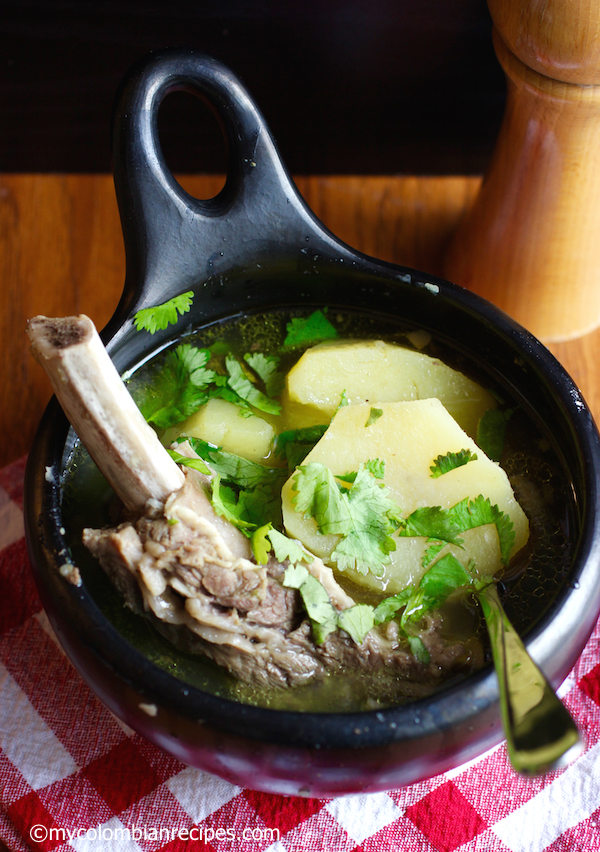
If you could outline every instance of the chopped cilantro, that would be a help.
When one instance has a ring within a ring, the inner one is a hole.
[[[478,423],[477,429],[476,442],[490,459],[499,463],[503,450],[507,425],[510,418],[515,411],[512,409],[505,410],[499,409],[490,409],[483,414]]]
[[[252,536],[252,531],[266,524],[281,526],[281,505],[280,492],[288,472],[282,468],[270,468],[225,451],[202,440],[192,437],[186,439],[200,458],[207,462],[213,473],[212,500],[215,510],[230,521],[248,536]],[[198,460],[192,460],[182,456],[177,461],[192,467],[198,464]]]
[[[230,487],[222,484],[219,474],[214,473],[211,484],[212,488],[212,494],[211,501],[216,513],[223,517],[247,535],[251,537],[252,531],[257,526],[244,516],[244,507],[240,500],[240,494]]]
[[[313,462],[299,468],[293,479],[295,494],[292,500],[296,511],[302,513],[305,518],[314,518],[320,531],[324,534],[332,533],[342,535],[347,528],[349,515],[347,504],[343,497],[332,473],[328,468],[319,463]]]
[[[347,632],[354,641],[359,645],[363,642],[367,634],[374,625],[374,611],[372,606],[365,604],[357,604],[339,612],[337,618],[338,627]]]
[[[301,543],[288,537],[275,529],[271,528],[268,532],[268,536],[271,542],[276,559],[282,563],[287,560],[291,564],[306,563],[311,564],[314,560],[314,556],[306,550]]]
[[[512,522],[509,515],[502,512],[497,505],[492,505],[489,499],[480,495],[474,500],[465,499],[454,506],[449,511],[462,531],[488,524],[495,524],[498,534],[502,561],[504,565],[508,565],[515,538],[515,534]]]
[[[433,562],[441,550],[446,546],[446,542],[436,542],[438,543],[431,544],[425,551],[421,560],[422,566],[426,568]]]
[[[161,305],[138,310],[134,316],[134,323],[137,330],[146,330],[153,334],[158,330],[164,330],[168,325],[175,324],[178,319],[178,315],[182,315],[190,310],[194,295],[192,290],[174,297]]]
[[[314,518],[321,533],[340,535],[340,539],[331,556],[339,570],[354,568],[362,573],[372,572],[377,575],[383,574],[383,566],[390,562],[389,553],[396,548],[392,535],[397,526],[398,506],[390,499],[388,489],[376,478],[366,465],[361,465],[350,488],[340,485],[330,470],[320,463],[312,462],[305,466],[300,466],[293,480],[295,493],[293,501],[296,510],[308,518]]]
[[[463,531],[450,511],[438,507],[421,507],[412,512],[409,516],[400,522],[399,536],[422,536],[435,541],[441,541],[461,545],[463,541],[457,537]]]
[[[408,637],[408,642],[415,658],[420,662],[426,665],[430,662],[430,655],[421,638],[417,636],[412,635]]]
[[[284,347],[289,348],[293,348],[312,345],[321,341],[338,337],[338,332],[325,316],[324,311],[317,310],[308,317],[304,318],[293,318],[286,326],[287,333],[284,343]]]
[[[480,495],[474,500],[466,498],[447,510],[440,507],[423,507],[416,510],[400,522],[399,536],[423,536],[434,542],[444,542],[462,546],[463,542],[459,537],[460,533],[487,524],[495,524],[498,533],[502,562],[507,566],[515,539],[514,528],[509,516],[501,511],[498,507],[492,505],[490,500]],[[426,551],[423,564],[429,564],[441,549],[436,543],[437,553],[430,548]]]
[[[401,592],[382,600],[374,610],[374,624],[380,624],[391,620],[399,610],[405,607],[412,593],[412,587],[408,587]]]
[[[289,471],[293,471],[306,457],[323,435],[327,429],[327,425],[319,425],[281,432],[277,437],[275,448],[275,452],[278,457],[286,459]]]
[[[292,565],[286,569],[283,582],[284,586],[298,590],[310,621],[315,642],[320,645],[332,631],[337,630],[338,612],[331,602],[324,586],[302,565],[296,566]]]
[[[385,461],[378,459],[372,459],[365,462],[364,466],[376,479],[383,480],[385,473]]]
[[[268,398],[272,398],[278,396],[283,389],[285,377],[278,369],[280,359],[275,356],[266,356],[260,352],[244,354],[244,359],[264,384]]]
[[[336,409],[336,413],[342,408],[348,406],[349,402],[346,390],[343,390],[340,397],[340,401]]]
[[[437,561],[423,576],[418,587],[413,593],[407,602],[403,618],[403,623],[421,618],[424,613],[438,608],[447,599],[450,594],[459,588],[472,585],[472,576],[457,558],[453,554],[448,553]]]
[[[167,451],[171,457],[177,464],[186,466],[196,470],[201,473],[208,475],[212,475],[212,472],[206,465],[202,459],[191,458],[177,453],[175,450],[167,449]]]
[[[331,602],[328,594],[322,583],[308,571],[304,565],[290,565],[285,572],[283,582],[284,586],[298,590],[310,621],[314,640],[317,644],[321,644],[334,630],[341,629],[347,632],[357,644],[361,644],[369,631],[373,626],[373,606],[359,604],[342,611],[338,611]]]
[[[477,460],[477,454],[472,453],[470,449],[464,449],[457,452],[449,452],[444,455],[440,455],[434,460],[433,464],[430,468],[432,478],[436,478],[466,464],[471,461]]]
[[[258,389],[248,376],[244,370],[241,363],[232,355],[228,355],[225,359],[226,367],[228,371],[229,375],[227,382],[230,388],[241,398],[254,407],[266,413],[277,415],[281,412],[280,405]]]
[[[252,533],[251,542],[253,552],[256,562],[260,565],[264,565],[268,562],[269,554],[272,548],[268,533],[272,528],[271,523],[267,523],[258,528]]]
[[[461,588],[471,589],[476,586],[471,573],[451,554],[447,554],[424,574],[418,586],[410,586],[398,594],[384,599],[375,607],[369,604],[358,604],[341,611],[335,609],[323,585],[301,564],[291,564],[285,571],[283,585],[299,591],[312,627],[314,641],[319,644],[334,630],[343,629],[357,644],[361,644],[372,627],[391,621],[400,613],[399,629],[406,639],[416,659],[425,664],[429,663],[429,654],[418,634],[417,624],[427,612],[437,608],[454,592]]]
[[[287,587],[299,590],[309,575],[308,569],[303,565],[290,565],[286,570],[284,574],[283,585]]]
[[[208,399],[207,388],[215,379],[214,371],[205,367],[211,355],[208,349],[200,349],[188,344],[180,344],[166,356],[165,363],[139,404],[145,419],[160,428],[167,428],[185,419],[197,410]]]
[[[369,416],[365,424],[365,427],[368,427],[374,424],[383,414],[382,409],[375,408],[371,407]]]
[[[250,489],[262,484],[269,483],[275,479],[282,485],[288,473],[283,468],[270,468],[224,450],[199,438],[190,437],[185,439],[189,442],[194,451],[227,481],[245,489]]]

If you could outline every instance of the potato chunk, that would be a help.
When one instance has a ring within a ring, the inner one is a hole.
[[[221,447],[225,450],[258,463],[268,457],[273,446],[274,430],[271,424],[256,415],[242,416],[239,407],[228,401],[216,398],[210,400],[180,425],[176,427],[178,435],[199,438]]]
[[[360,464],[374,458],[385,461],[384,481],[404,518],[421,506],[450,508],[465,498],[476,499],[480,494],[510,516],[516,535],[512,556],[527,543],[529,531],[527,518],[516,500],[506,473],[483,453],[460,427],[436,398],[416,401],[378,404],[383,414],[367,427],[371,406],[366,404],[343,407],[336,414],[328,430],[302,463],[319,462],[338,475],[357,470]],[[419,581],[425,570],[420,562],[429,543],[425,537],[400,537],[395,534],[396,550],[390,553],[391,563],[385,566],[382,578],[352,570],[343,575],[374,591],[394,594]],[[461,533],[464,546],[448,545],[440,552],[440,556],[450,550],[465,566],[472,559],[481,574],[495,574],[501,566],[499,541],[496,526],[489,524]],[[282,491],[284,523],[289,536],[298,539],[310,550],[336,569],[331,557],[340,536],[319,534],[314,520],[295,512],[293,501],[293,475],[286,483]],[[477,458],[436,478],[432,477],[430,468],[438,456],[470,449]]]
[[[284,402],[288,419],[299,425],[309,425],[329,422],[340,402],[344,390],[350,405],[368,402],[372,404],[437,397],[470,437],[475,438],[478,420],[486,410],[497,407],[491,394],[456,370],[425,354],[379,340],[365,341],[326,341],[307,350],[288,374]]]

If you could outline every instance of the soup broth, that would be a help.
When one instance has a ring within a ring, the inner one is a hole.
[[[380,317],[329,309],[327,317],[341,339],[378,339],[419,350],[438,359],[486,387],[514,412],[508,421],[501,463],[530,522],[530,540],[498,585],[507,614],[521,635],[526,634],[549,608],[568,571],[571,559],[568,541],[569,518],[565,515],[567,480],[551,438],[517,400],[510,399],[507,389],[493,383],[481,366],[470,363],[459,351],[452,349],[419,330],[404,328]],[[261,689],[240,683],[205,657],[181,652],[164,639],[148,620],[129,611],[99,565],[81,544],[82,528],[107,526],[118,521],[118,508],[113,493],[81,445],[76,440],[64,475],[63,514],[73,558],[90,593],[118,632],[159,667],[188,684],[219,696],[247,703],[281,709],[325,712],[376,708],[412,700],[428,692],[417,687],[398,689],[398,683],[383,671],[377,674],[350,672],[327,676],[322,682],[285,689]],[[281,357],[280,370],[286,373],[313,341],[285,349],[283,345],[290,320],[307,315],[299,309],[240,316],[190,332],[127,373],[127,383],[136,402],[143,403],[170,350],[183,341],[204,348],[225,342],[235,355],[256,351]],[[466,598],[459,604],[447,605],[444,626],[454,639],[479,635],[487,649],[485,631],[475,599]],[[347,589],[358,600],[363,592],[349,584]]]

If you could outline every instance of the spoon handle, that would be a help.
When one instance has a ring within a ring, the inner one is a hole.
[[[516,631],[510,622],[501,604],[495,584],[491,584],[476,592],[484,614],[490,639],[494,663],[499,683],[500,705],[509,759],[514,769],[521,774],[531,776],[566,766],[582,752],[582,742],[574,721],[540,670],[530,657]]]

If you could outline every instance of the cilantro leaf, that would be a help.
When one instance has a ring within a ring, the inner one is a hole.
[[[277,437],[275,448],[275,454],[280,458],[286,458],[289,471],[293,471],[306,457],[323,435],[327,429],[327,425],[319,425],[281,432]]]
[[[249,489],[275,481],[283,485],[288,473],[282,468],[270,468],[237,455],[223,450],[199,438],[186,437],[193,450],[227,481],[245,489]]]
[[[258,527],[268,522],[277,527],[282,527],[282,514],[280,494],[282,483],[276,474],[272,476],[253,488],[239,490],[238,504],[243,517]]]
[[[271,398],[278,396],[284,388],[285,376],[278,369],[280,359],[275,356],[267,356],[259,352],[254,353],[248,353],[243,356],[246,362],[263,382],[266,390],[267,396]]]
[[[344,389],[341,394],[340,399],[340,401],[336,409],[336,413],[342,408],[348,406],[349,404],[348,396],[347,395],[347,391]]]
[[[284,343],[284,347],[288,348],[292,348],[311,345],[324,340],[338,337],[338,332],[334,327],[326,318],[322,310],[317,310],[308,317],[304,318],[294,318],[286,325],[287,333]]]
[[[412,512],[409,516],[400,522],[399,536],[422,536],[437,541],[441,541],[461,545],[462,541],[458,537],[459,533],[463,531],[450,511],[438,507],[421,507]]]
[[[201,439],[190,437],[186,439],[200,458],[207,462],[214,477],[218,478],[219,488],[213,487],[213,504],[217,510],[244,532],[270,523],[275,526],[281,526],[281,504],[280,493],[288,472],[282,468],[269,468],[218,448]],[[189,460],[183,456],[181,463],[189,465]],[[227,491],[221,481],[229,485]]]
[[[365,469],[371,473],[376,479],[383,480],[385,473],[385,461],[378,459],[371,459],[364,463]]]
[[[464,544],[458,536],[463,532],[487,524],[494,524],[498,532],[502,563],[508,564],[515,538],[513,524],[508,515],[503,513],[497,506],[493,506],[490,500],[480,495],[474,500],[466,498],[447,510],[440,507],[421,507],[400,521],[399,536],[423,536],[435,542],[444,542],[460,546]],[[423,558],[428,560],[422,564],[427,564],[438,554],[428,549]]]
[[[298,590],[310,621],[314,640],[317,644],[321,644],[331,632],[337,629],[338,623],[338,613],[333,605],[325,588],[303,565],[292,565],[287,568],[284,574],[283,585],[289,588],[293,588]]]
[[[292,500],[296,511],[302,513],[305,518],[314,518],[320,531],[324,534],[343,534],[349,529],[349,512],[347,504],[336,483],[333,473],[321,463],[312,462],[305,466],[300,466],[293,479],[295,493]]]
[[[311,574],[303,564],[289,565],[284,574],[283,583],[285,587],[298,590],[310,622],[314,641],[318,644],[322,643],[331,633],[340,628],[346,631],[357,644],[361,644],[369,631],[373,626],[373,607],[365,604],[358,604],[340,612],[333,605],[325,588],[319,580]]]
[[[139,404],[145,419],[160,428],[166,428],[184,420],[208,400],[207,388],[215,378],[215,372],[205,367],[210,357],[209,349],[200,349],[189,344],[180,344],[166,356],[164,365],[148,389],[144,398]]]
[[[257,526],[243,517],[243,506],[240,506],[238,493],[233,489],[222,484],[219,474],[214,473],[211,484],[212,488],[212,494],[211,501],[216,513],[223,517],[247,535],[251,535],[251,531]]]
[[[399,610],[405,607],[413,592],[413,587],[407,587],[402,592],[384,599],[377,606],[374,611],[374,624],[380,624],[391,620]]]
[[[272,528],[267,531],[267,535],[272,545],[275,556],[278,561],[282,563],[288,561],[293,565],[304,562],[309,564],[314,561],[314,557],[302,546],[300,542],[291,539],[277,530]]]
[[[477,428],[476,442],[486,455],[494,461],[499,462],[501,458],[504,445],[505,435],[508,422],[515,409],[500,410],[502,409],[491,409],[486,411],[480,419]]]
[[[194,295],[193,291],[189,291],[174,297],[166,302],[159,305],[138,310],[134,316],[134,323],[137,330],[146,330],[153,334],[158,330],[163,330],[171,324],[175,324],[178,319],[178,315],[182,315],[190,310]]]
[[[515,534],[513,524],[509,516],[501,511],[497,505],[492,505],[489,499],[480,495],[474,500],[465,499],[454,506],[449,511],[462,531],[488,524],[495,524],[498,533],[502,562],[507,566],[515,539]]]
[[[312,574],[308,573],[308,575],[300,588],[300,592],[308,615],[311,620],[321,624],[329,622],[332,618],[337,622],[337,611],[331,602],[325,588]]]
[[[419,585],[419,589],[428,600],[435,601],[436,607],[447,598],[452,592],[461,587],[470,585],[472,580],[471,574],[453,554],[448,553],[437,561],[423,576]]]
[[[430,662],[430,655],[421,638],[417,636],[412,635],[407,638],[414,657],[420,662],[426,665]]]
[[[308,569],[303,565],[290,565],[286,570],[284,574],[283,583],[285,587],[291,588],[299,590],[308,577],[309,575]]]
[[[191,458],[177,453],[175,450],[167,449],[167,451],[171,457],[177,464],[186,466],[196,470],[201,473],[208,475],[212,475],[212,472],[206,465],[202,459]]]
[[[369,415],[364,427],[368,427],[374,424],[383,414],[383,410],[381,409],[371,407]]]
[[[402,617],[402,622],[405,627],[408,622],[419,620],[426,612],[439,608],[450,595],[459,588],[472,586],[472,576],[457,558],[452,554],[448,553],[436,562],[423,576],[418,587],[413,593],[408,601]]]
[[[340,539],[331,555],[339,570],[354,568],[363,573],[371,572],[379,576],[383,571],[383,565],[389,563],[389,553],[396,548],[392,535],[397,526],[398,507],[390,498],[388,489],[379,481],[365,465],[361,465],[350,488],[341,489],[331,471],[320,463],[312,462],[299,468],[293,479],[295,494],[292,500],[297,511],[303,513],[305,518],[314,518],[321,533],[340,535]]]
[[[281,410],[280,405],[261,392],[248,377],[239,361],[232,354],[225,357],[225,362],[229,375],[227,382],[229,386],[242,399],[254,407],[264,412],[276,415],[280,414]]]
[[[472,453],[470,449],[463,449],[457,453],[453,452],[449,452],[444,455],[440,455],[434,460],[433,464],[430,468],[431,474],[431,478],[437,478],[442,475],[447,473],[454,469],[465,465],[471,461],[477,460],[477,454]]]
[[[365,604],[357,604],[339,612],[337,618],[338,627],[347,632],[354,641],[359,645],[363,642],[367,634],[374,625],[374,611],[372,606]]]
[[[422,566],[426,568],[428,566],[433,562],[441,550],[446,546],[447,542],[439,542],[432,544],[426,549],[421,560]]]

